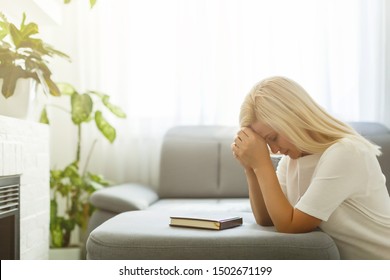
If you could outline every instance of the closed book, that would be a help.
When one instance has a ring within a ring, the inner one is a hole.
[[[203,217],[195,216],[171,216],[170,226],[185,227],[197,228],[204,229],[221,230],[230,228],[242,225],[243,220],[242,217],[232,216],[216,216],[211,215],[207,216],[201,216]]]

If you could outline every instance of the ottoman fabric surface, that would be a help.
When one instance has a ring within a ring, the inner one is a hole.
[[[243,217],[243,225],[235,228],[220,231],[186,228],[169,227],[170,215],[178,215],[176,213],[147,210],[145,211],[133,211],[120,214],[102,224],[91,233],[87,243],[88,259],[100,260],[127,259],[160,259],[247,259],[339,259],[339,253],[332,239],[324,233],[320,231],[302,234],[287,234],[275,232],[274,227],[262,227],[256,224],[251,213],[241,212],[230,212],[231,215],[238,215]],[[191,214],[196,216],[196,212]]]

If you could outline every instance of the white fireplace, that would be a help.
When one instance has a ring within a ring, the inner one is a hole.
[[[24,260],[37,259],[48,259],[49,249],[49,230],[50,208],[50,188],[49,184],[50,174],[50,155],[49,126],[35,122],[0,116],[0,176],[21,175],[20,180],[20,237],[19,241],[20,253],[20,259]]]

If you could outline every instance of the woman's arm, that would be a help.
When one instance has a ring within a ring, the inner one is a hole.
[[[282,191],[280,186],[271,161],[270,158],[268,163],[263,162],[259,167],[254,167],[254,172],[261,188],[261,192],[263,193],[265,204],[268,210],[270,216],[277,230],[281,232],[294,233],[310,232],[320,225],[321,220],[305,213],[293,207],[289,202]]]
[[[286,198],[281,188],[273,167],[268,148],[264,139],[249,128],[245,128],[240,131],[233,147],[233,152],[242,164],[253,169],[255,175],[263,197],[265,206],[273,223],[278,231],[293,233],[308,232],[314,230],[321,222],[321,220],[307,214],[293,207]]]
[[[257,224],[264,226],[272,226],[273,224],[266,207],[264,201],[260,186],[258,180],[254,171],[251,167],[246,166],[245,163],[240,160],[237,156],[234,151],[236,143],[233,143],[231,147],[233,151],[233,154],[240,163],[244,168],[247,180],[249,192],[249,197],[252,210]]]
[[[249,195],[252,211],[256,220],[259,225],[266,226],[272,226],[273,224],[266,207],[264,201],[260,186],[255,173],[252,168],[245,168],[245,172],[248,184],[249,191]]]

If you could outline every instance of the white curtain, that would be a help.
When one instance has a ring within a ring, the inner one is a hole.
[[[386,6],[385,0],[271,0],[104,0],[99,0],[92,11],[87,6],[87,1],[77,1],[64,8],[63,23],[54,37],[62,42],[73,58],[71,66],[62,66],[63,75],[57,79],[65,79],[83,89],[94,89],[110,94],[112,102],[120,105],[129,114],[126,120],[109,119],[117,129],[118,138],[114,144],[109,144],[103,139],[99,141],[92,158],[94,170],[117,182],[134,181],[156,186],[158,179],[158,161],[162,137],[168,128],[177,125],[238,125],[238,113],[241,102],[254,83],[270,75],[284,75],[296,80],[323,106],[331,113],[346,121],[379,121],[390,126],[389,107],[389,97],[385,94],[389,79],[386,75]],[[83,141],[88,144],[96,137],[97,131],[92,127],[85,132]],[[63,131],[53,134],[54,142],[64,136]],[[54,151],[54,162],[60,162],[61,155],[59,151]]]

